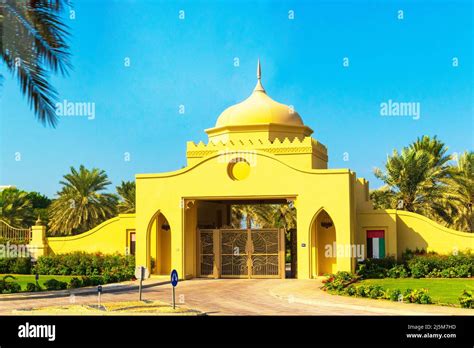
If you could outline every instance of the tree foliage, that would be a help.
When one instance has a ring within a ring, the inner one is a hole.
[[[421,214],[453,228],[465,231],[472,231],[472,197],[473,193],[472,152],[463,154],[455,166],[449,164],[453,157],[447,154],[447,148],[444,143],[435,137],[423,136],[407,147],[403,148],[399,153],[396,149],[387,159],[384,170],[377,168],[374,171],[375,176],[384,182],[384,186],[371,192],[371,198],[376,209],[401,209]]]
[[[69,174],[64,175],[64,180],[60,181],[62,188],[58,193],[58,198],[54,200],[51,206],[49,214],[50,219],[49,226],[51,234],[74,234],[86,231],[94,227],[104,221],[116,215],[118,198],[116,195],[103,192],[111,183],[104,171],[96,168],[88,170],[82,164],[78,171],[72,166]]]
[[[136,198],[135,200],[136,192],[136,186],[135,182],[129,181],[122,181],[120,186],[117,186],[116,189],[121,198],[121,199],[118,205],[118,213],[135,213],[136,207]]]
[[[48,81],[50,73],[59,73],[66,76],[71,67],[69,48],[67,41],[69,35],[67,26],[63,23],[61,14],[68,1],[60,0],[3,0],[0,4],[0,58],[4,63],[8,71],[18,79],[22,94],[26,95],[29,104],[38,119],[41,123],[56,126],[57,118],[55,111],[55,105],[58,95],[56,90]]]

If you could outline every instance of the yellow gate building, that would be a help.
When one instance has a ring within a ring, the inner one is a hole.
[[[172,172],[136,175],[136,214],[121,215],[105,222],[92,230],[77,236],[45,238],[43,226],[33,226],[33,242],[44,247],[44,252],[61,253],[76,250],[127,253],[135,253],[137,265],[146,266],[152,274],[169,274],[171,269],[176,269],[182,278],[207,277],[219,278],[234,277],[254,278],[285,277],[285,231],[277,228],[259,229],[236,229],[231,227],[231,206],[237,204],[290,204],[296,208],[296,256],[297,262],[296,277],[306,279],[332,272],[354,270],[358,258],[390,256],[400,257],[403,250],[416,248],[445,253],[474,247],[474,234],[448,229],[421,215],[399,210],[374,210],[370,201],[368,182],[349,169],[328,169],[328,152],[326,147],[311,136],[313,131],[292,107],[278,103],[270,98],[261,84],[260,64],[257,67],[257,85],[247,99],[226,109],[218,118],[214,127],[205,130],[209,138],[208,144],[187,142],[187,167]]]

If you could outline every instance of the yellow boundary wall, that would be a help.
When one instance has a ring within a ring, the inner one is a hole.
[[[135,214],[119,214],[118,216],[105,221],[91,230],[74,236],[58,237],[47,237],[46,241],[49,247],[47,252],[53,254],[67,253],[75,251],[92,252],[100,252],[106,254],[112,254],[114,253],[125,254],[128,243],[128,236],[130,232],[135,230]]]
[[[390,210],[363,211],[358,213],[360,241],[364,241],[365,235],[365,230],[371,228],[382,228],[386,230],[388,238],[391,238],[390,243],[387,248],[387,253],[401,257],[402,253],[407,249],[414,250],[417,248],[436,252],[440,254],[451,254],[457,251],[469,250],[474,250],[474,233],[463,232],[448,228],[422,215],[402,210],[388,209]]]

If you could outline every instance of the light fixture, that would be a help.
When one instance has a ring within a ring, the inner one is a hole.
[[[326,214],[325,214],[321,222],[321,226],[327,229],[333,226],[333,223],[330,217]]]

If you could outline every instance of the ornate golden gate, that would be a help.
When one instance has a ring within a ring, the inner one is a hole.
[[[285,273],[284,244],[284,229],[253,229],[249,230],[237,229],[200,229],[198,232],[198,273],[201,277],[226,278],[284,278]]]

